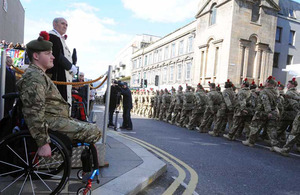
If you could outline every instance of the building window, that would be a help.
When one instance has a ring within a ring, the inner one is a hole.
[[[216,8],[216,4],[213,4],[210,11],[210,16],[209,25],[212,25],[216,23],[216,15],[217,9]]]
[[[179,43],[179,46],[178,51],[179,49],[178,54],[178,55],[182,55],[184,52],[184,40],[181,40]]]
[[[260,12],[259,14],[260,10],[260,0],[254,0],[254,3],[252,9],[251,21],[254,22],[258,22],[260,17]]]
[[[142,58],[140,56],[139,58],[138,61],[139,59],[138,68],[142,67]]]
[[[137,67],[137,60],[134,60],[133,63],[133,69],[136,69]]]
[[[188,52],[192,52],[193,50],[193,43],[194,37],[192,36],[191,35],[188,39],[188,46],[187,50]]]
[[[140,84],[141,75],[140,71],[138,74],[137,83],[138,84]]]
[[[276,32],[276,42],[281,42],[281,40],[282,28],[281,27],[277,27]]]
[[[294,18],[295,18],[295,15],[294,10],[290,9],[289,10],[289,17]]]
[[[169,58],[169,46],[166,46],[165,49],[164,54],[164,58],[165,60]]]
[[[176,50],[176,43],[172,43],[171,52],[171,57],[175,57],[175,56],[176,52],[175,54]]]
[[[275,52],[274,54],[273,65],[274,68],[278,68],[279,57],[280,53]]]
[[[170,75],[169,80],[172,82],[174,79],[174,66],[172,66],[174,65],[170,66]]]
[[[288,55],[287,58],[287,65],[291,65],[292,64],[293,56],[292,55]]]
[[[153,63],[152,53],[150,53],[149,56],[149,65]]]
[[[177,66],[177,80],[180,81],[181,80],[182,70],[182,66],[183,65],[179,64]]]
[[[153,59],[154,57],[153,62],[155,63],[159,62],[157,61],[158,59],[158,50],[155,50],[154,52]]]
[[[166,83],[167,81],[167,68],[166,66],[163,70],[163,83]]]
[[[289,36],[289,45],[294,45],[295,35],[295,31],[292,31],[291,29]]]
[[[189,63],[186,63],[186,80],[190,80],[191,78],[191,67],[192,63],[191,62],[187,62]]]
[[[161,62],[162,60],[162,49],[159,49],[158,54],[158,62]]]
[[[146,54],[144,61],[144,66],[147,66],[148,60],[148,56]]]

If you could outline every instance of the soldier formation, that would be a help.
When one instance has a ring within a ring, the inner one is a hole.
[[[213,136],[222,136],[227,139],[232,141],[243,136],[247,139],[242,142],[244,145],[252,147],[259,138],[271,144],[271,150],[286,156],[296,143],[296,148],[300,153],[300,104],[299,106],[300,95],[296,88],[298,84],[294,78],[288,82],[286,94],[284,91],[285,86],[270,76],[265,83],[258,86],[254,82],[250,83],[246,77],[242,82],[241,87],[237,93],[235,92],[236,88],[229,79],[224,84],[225,89],[221,92],[220,86],[209,82],[209,91],[205,91],[202,85],[198,84],[195,91],[193,87],[186,85],[186,89],[183,93],[183,87],[179,86],[176,93],[176,88],[162,90],[152,91],[137,91],[133,92],[133,113],[146,117],[167,122],[191,130],[196,130],[200,133],[207,133]]]

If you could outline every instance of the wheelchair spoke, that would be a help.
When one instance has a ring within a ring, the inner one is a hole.
[[[45,182],[34,170],[35,175],[37,175],[37,176],[48,189],[52,192],[53,191]]]
[[[26,177],[23,183],[19,192],[19,195],[22,193],[24,186],[28,178],[29,172],[26,176]]]
[[[33,184],[32,180],[31,175],[29,175],[31,186],[33,194],[34,195],[35,195],[34,187]]]
[[[22,169],[23,169],[25,168],[12,164],[2,161],[0,161],[0,163],[1,163],[14,167]]]
[[[42,159],[38,161],[38,162],[33,165],[33,167],[35,167],[41,163],[41,162],[45,161],[45,158],[42,158]],[[56,147],[51,151],[52,155],[55,150],[56,152],[57,147]],[[35,156],[34,159],[35,160],[36,159],[37,151]],[[51,156],[51,158],[52,158],[52,157]],[[33,162],[34,162],[34,161],[33,160]]]
[[[0,175],[1,176],[10,175],[8,174],[19,172],[25,170],[23,168],[18,170],[8,172],[1,174]]]
[[[1,194],[3,192],[12,185],[16,182],[22,177],[26,174],[24,172],[22,175],[17,178],[11,183],[2,190],[1,189]]]
[[[27,146],[25,136],[23,139],[25,151],[26,158],[27,166],[29,163],[28,159]]]
[[[34,171],[34,173],[41,174],[41,175],[45,175],[58,178],[59,179],[63,178],[61,177],[63,176],[59,176],[51,174],[38,171]]]
[[[16,152],[8,145],[6,145],[14,154],[28,166],[28,165]]]
[[[32,161],[32,165],[34,163],[37,156],[37,152],[36,150],[34,157]]]

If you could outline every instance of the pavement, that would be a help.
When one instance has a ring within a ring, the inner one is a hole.
[[[157,178],[166,171],[167,167],[166,163],[159,159],[147,150],[138,144],[123,137],[120,132],[115,131],[112,129],[108,129],[107,134],[105,152],[105,162],[109,163],[109,167],[104,167],[100,169],[100,184],[93,184],[93,194],[118,195],[137,194],[150,184]],[[94,114],[96,113],[97,125],[101,127],[102,123],[104,110],[103,106],[95,106],[93,110]],[[69,186],[69,193],[73,191]],[[71,173],[71,178],[74,177],[74,173]]]

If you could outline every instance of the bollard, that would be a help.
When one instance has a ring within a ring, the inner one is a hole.
[[[104,121],[103,132],[103,136],[102,143],[105,144],[106,142],[106,133],[108,122],[109,109],[109,105],[111,89],[111,77],[112,69],[112,65],[109,65],[109,67],[107,77],[107,84],[106,95],[105,106]]]
[[[1,74],[0,81],[0,118],[1,120],[4,116],[4,99],[2,97],[5,93],[5,85],[6,69],[6,54],[5,50],[1,52],[1,69],[0,76]]]

